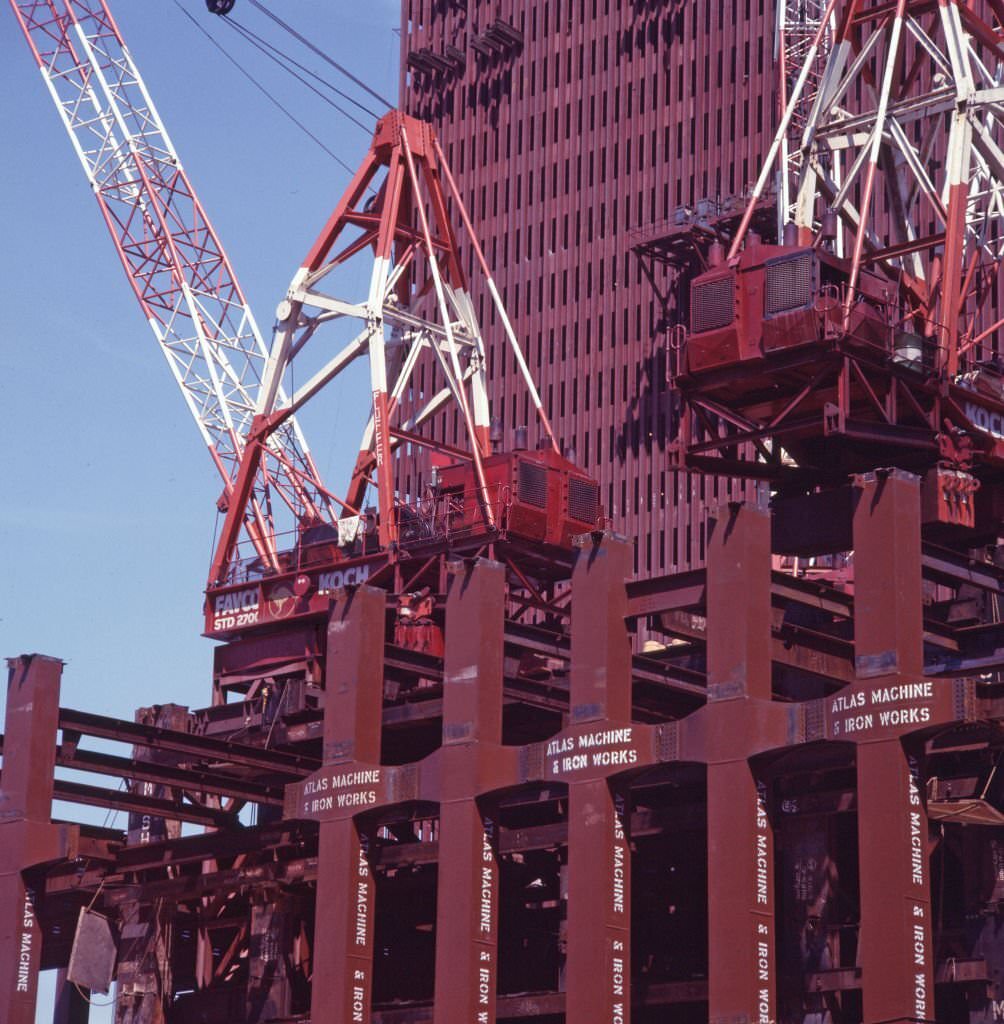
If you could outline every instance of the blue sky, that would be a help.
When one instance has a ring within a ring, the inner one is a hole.
[[[127,718],[143,704],[171,701],[202,707],[210,698],[212,644],[201,636],[201,599],[213,536],[218,478],[127,282],[78,162],[9,9],[0,11],[0,225],[5,243],[0,251],[0,403],[5,414],[0,459],[0,655],[42,652],[65,659],[62,704]],[[170,0],[155,4],[110,0],[120,28],[263,329],[307,249],[348,181],[347,173],[288,120],[219,53]],[[321,0],[274,0],[271,8],[392,102],[396,99],[399,49],[397,0],[371,0],[366,4]],[[349,165],[355,167],[366,151],[368,136],[287,76],[206,11],[202,0],[182,0],[186,9]],[[327,481],[339,490],[352,463],[365,415],[361,406],[326,406],[305,426]],[[331,79],[337,76],[245,2],[237,0],[234,17]],[[39,1021],[50,1020],[49,996],[41,1000]],[[103,1024],[109,1011],[95,1011],[91,1020]]]

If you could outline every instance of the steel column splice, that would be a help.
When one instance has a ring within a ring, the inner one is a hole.
[[[769,819],[766,785],[754,772],[749,759],[770,736],[771,729],[757,730],[758,718],[766,713],[769,722],[776,720],[777,706],[771,706],[770,621],[770,516],[748,504],[723,507],[714,526],[709,547],[708,584],[708,704],[699,714],[706,720],[703,759],[707,761],[708,855],[709,1016],[712,1023],[776,1021],[773,829]]]
[[[620,1024],[630,1019],[631,995],[631,856],[627,831],[629,813],[626,792],[603,776],[568,780],[568,879],[566,1001],[566,1020],[594,1020]],[[627,724],[631,722],[631,675],[630,649],[624,623],[627,601],[625,581],[630,572],[630,545],[622,539],[606,536],[599,540],[592,538],[579,553],[573,572],[570,701],[572,725],[597,728]]]

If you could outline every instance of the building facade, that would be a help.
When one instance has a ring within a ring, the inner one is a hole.
[[[671,449],[676,423],[666,376],[667,329],[675,310],[660,303],[636,250],[639,244],[740,198],[754,179],[776,124],[775,5],[764,0],[742,0],[738,4],[599,0],[402,1],[402,108],[434,123],[563,448],[600,481],[603,504],[617,531],[636,539],[634,571],[642,576],[704,564],[706,542],[705,510],[740,494],[741,484],[674,471]],[[500,359],[490,301],[476,284],[474,298],[488,346],[492,411],[508,440],[514,427],[530,424],[533,445],[532,410],[518,384],[516,366]],[[458,427],[442,413],[434,429],[451,441]],[[667,267],[655,263],[660,288],[666,284]],[[414,489],[421,494],[420,466]]]

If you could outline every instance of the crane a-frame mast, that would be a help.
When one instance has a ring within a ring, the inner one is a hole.
[[[268,351],[218,236],[209,221],[112,16],[104,0],[11,0],[12,6],[96,198],[131,285],[224,483],[221,508],[227,508],[258,399]],[[273,495],[281,499],[301,525],[332,517],[328,499],[297,421],[291,416],[271,435],[243,523],[254,546],[266,564],[274,562],[276,550]]]

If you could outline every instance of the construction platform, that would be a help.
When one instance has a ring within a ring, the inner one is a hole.
[[[442,658],[395,645],[389,595],[367,584],[335,592],[322,653],[275,656],[237,699],[195,712],[167,703],[123,722],[59,707],[60,661],[37,655],[10,661],[0,823],[0,1020],[35,1024],[38,972],[60,971],[59,1024],[87,1020],[86,985],[117,981],[116,1022],[441,1021],[730,1021],[992,1021],[1001,1007],[1004,804],[999,780],[1004,633],[993,612],[1003,571],[923,542],[919,480],[896,469],[855,477],[845,507],[854,563],[838,572],[777,571],[770,510],[743,503],[722,507],[711,535],[707,570],[630,582],[631,543],[602,530],[579,536],[571,574],[570,616],[529,624],[512,616],[502,566],[485,558],[457,558],[448,564]],[[127,832],[51,820],[53,799],[129,811]],[[640,622],[663,632],[666,642],[633,654],[632,634]],[[124,789],[66,780],[65,768],[126,780]],[[132,759],[93,750],[92,737],[134,745]],[[106,937],[71,949],[75,932],[93,926]]]

